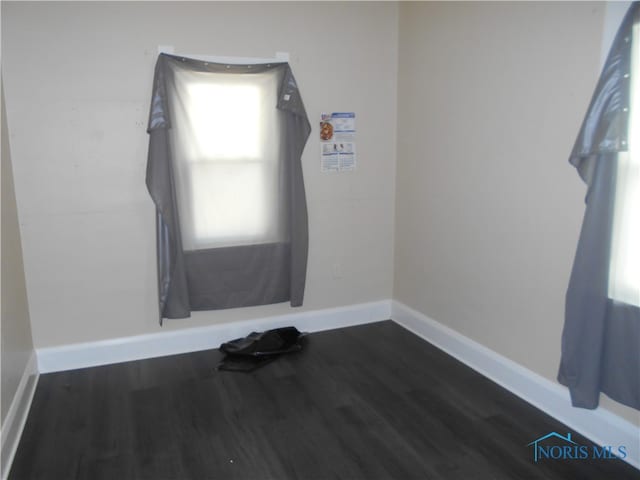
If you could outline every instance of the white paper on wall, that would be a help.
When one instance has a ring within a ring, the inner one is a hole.
[[[320,130],[320,139],[321,171],[326,173],[329,172],[340,172],[353,171],[356,169],[355,116],[355,112],[336,112],[328,114],[321,113]]]

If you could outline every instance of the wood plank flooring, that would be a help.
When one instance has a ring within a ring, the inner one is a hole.
[[[302,352],[283,357],[250,374],[214,370],[222,355],[217,350],[41,375],[28,419],[9,478],[15,480],[40,479],[178,480],[239,479],[466,479],[640,479],[640,472],[620,460],[541,460],[535,463],[528,443],[552,431],[565,435],[569,429],[391,321],[311,334]],[[583,446],[591,443],[575,432],[571,438]]]

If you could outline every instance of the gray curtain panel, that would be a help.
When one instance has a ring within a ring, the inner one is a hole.
[[[569,388],[573,406],[591,409],[598,407],[600,392],[623,404],[640,410],[640,309],[636,306],[609,298],[609,278],[618,159],[628,151],[628,128],[630,112],[631,58],[634,22],[638,19],[639,5],[634,3],[625,17],[612,46],[570,158],[571,162],[587,185],[586,209],[566,298],[565,323],[562,338],[562,353],[558,381]]]
[[[290,301],[291,306],[302,306],[305,287],[308,246],[308,224],[301,156],[311,129],[295,79],[287,63],[252,65],[225,65],[161,54],[156,64],[148,128],[149,146],[146,180],[148,190],[156,206],[157,238],[157,262],[160,320],[189,317],[191,311],[250,306]]]

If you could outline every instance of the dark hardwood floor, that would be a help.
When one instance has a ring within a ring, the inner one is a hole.
[[[250,374],[215,371],[222,354],[214,350],[45,375],[41,376],[9,479],[89,479],[94,480],[161,479],[448,479],[640,479],[640,472],[620,460],[534,460],[530,442],[554,430],[564,435],[571,430],[389,320],[385,322],[311,334],[302,352],[285,356]],[[583,446],[591,443],[574,432],[571,438]]]

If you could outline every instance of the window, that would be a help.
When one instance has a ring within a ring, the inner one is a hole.
[[[612,246],[609,275],[609,297],[615,300],[640,307],[640,143],[640,76],[632,75],[630,116],[629,123],[629,151],[618,155],[615,204],[613,226]],[[636,22],[633,28],[632,59],[632,72],[638,72],[640,67],[640,24]]]
[[[569,159],[588,187],[583,222],[566,296],[564,329],[562,335],[562,354],[557,380],[569,388],[572,405],[582,408],[597,409],[602,392],[615,401],[640,410],[640,351],[637,346],[640,339],[640,270],[639,256],[640,182],[640,78],[634,78],[640,67],[639,28],[640,2],[633,2],[627,11],[611,47]]]
[[[155,69],[148,127],[149,143],[146,184],[156,208],[156,232],[159,318],[187,318],[193,311],[221,309],[289,302],[293,308],[302,305],[305,289],[308,246],[308,222],[301,156],[311,129],[297,84],[287,62],[240,64],[226,64],[164,54],[159,55]]]
[[[190,250],[237,245],[277,242],[282,239],[282,223],[278,214],[279,173],[278,162],[279,113],[276,107],[278,76],[273,72],[245,75],[216,74],[177,70],[175,77],[177,97],[174,106],[177,128],[173,129],[174,143],[184,147],[177,149],[176,176],[183,249]]]

